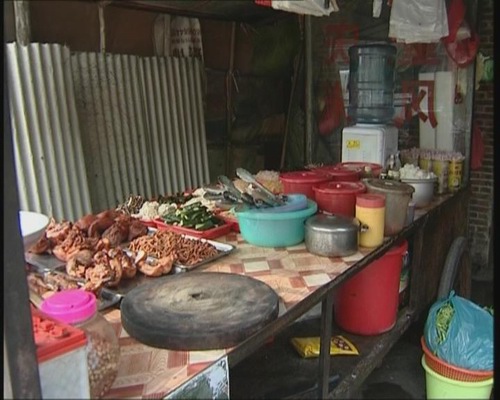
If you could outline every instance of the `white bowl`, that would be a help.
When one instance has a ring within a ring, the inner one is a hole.
[[[43,214],[35,212],[25,211],[19,211],[20,228],[23,239],[25,251],[28,251],[30,247],[36,243],[42,236],[45,230],[49,223],[49,217]]]
[[[412,200],[415,204],[415,208],[421,208],[427,206],[432,200],[434,196],[435,185],[437,181],[437,176],[436,178],[422,179],[401,179],[401,181],[410,185],[414,187],[415,191],[412,195]]]

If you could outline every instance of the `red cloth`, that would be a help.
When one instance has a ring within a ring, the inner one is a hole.
[[[480,169],[482,167],[482,163],[484,156],[485,151],[483,138],[482,133],[477,123],[473,122],[472,146],[471,147],[471,169],[474,170]]]

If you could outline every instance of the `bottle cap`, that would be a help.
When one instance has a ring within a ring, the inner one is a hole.
[[[59,321],[71,324],[77,323],[85,320],[94,315],[97,310],[97,304],[96,297],[93,293],[78,289],[71,289],[58,292],[46,299],[41,305],[41,311]]]

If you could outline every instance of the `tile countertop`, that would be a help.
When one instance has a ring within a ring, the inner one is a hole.
[[[229,255],[204,266],[199,267],[196,271],[226,272],[247,275],[264,282],[274,289],[280,298],[280,316],[323,285],[331,281],[375,250],[360,247],[354,255],[341,258],[334,258],[315,256],[306,250],[304,242],[295,246],[284,248],[267,248],[250,245],[242,239],[241,235],[234,232],[215,240],[235,245],[236,249]],[[120,309],[113,309],[103,314],[112,324],[119,337],[121,353],[117,377],[105,398],[162,398],[229,353],[235,348],[204,351],[174,351],[147,346],[130,337],[121,325]],[[415,220],[426,214],[429,210],[444,202],[449,196],[438,196],[430,207],[416,210]]]
[[[359,248],[358,252],[352,256],[340,258],[332,258],[316,256],[307,251],[304,243],[292,247],[282,248],[266,248],[253,246],[244,241],[240,234],[231,233],[215,240],[235,245],[236,249],[231,254],[205,266],[200,267],[196,271],[226,272],[247,275],[264,282],[274,289],[280,298],[280,315],[286,313],[288,309],[302,300],[322,285],[332,280],[375,249]],[[119,337],[121,353],[117,377],[105,398],[162,398],[231,351],[231,349],[200,351],[175,351],[151,347],[143,344],[130,337],[121,325],[119,308],[104,313],[105,318],[112,323]]]

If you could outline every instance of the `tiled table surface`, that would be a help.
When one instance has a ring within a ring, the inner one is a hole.
[[[232,233],[215,240],[235,245],[236,249],[229,255],[196,270],[243,274],[264,282],[274,289],[280,298],[280,315],[305,298],[319,287],[335,278],[374,250],[360,248],[356,254],[342,258],[332,258],[315,256],[307,251],[304,243],[296,246],[284,248],[266,248],[250,245],[243,240],[240,234]],[[119,309],[115,309],[106,313],[105,317],[112,323],[120,338],[121,353],[118,374],[110,391],[106,394],[106,398],[162,398],[225,355],[232,349],[223,349],[211,351],[175,351],[149,347],[131,338],[121,326]]]

